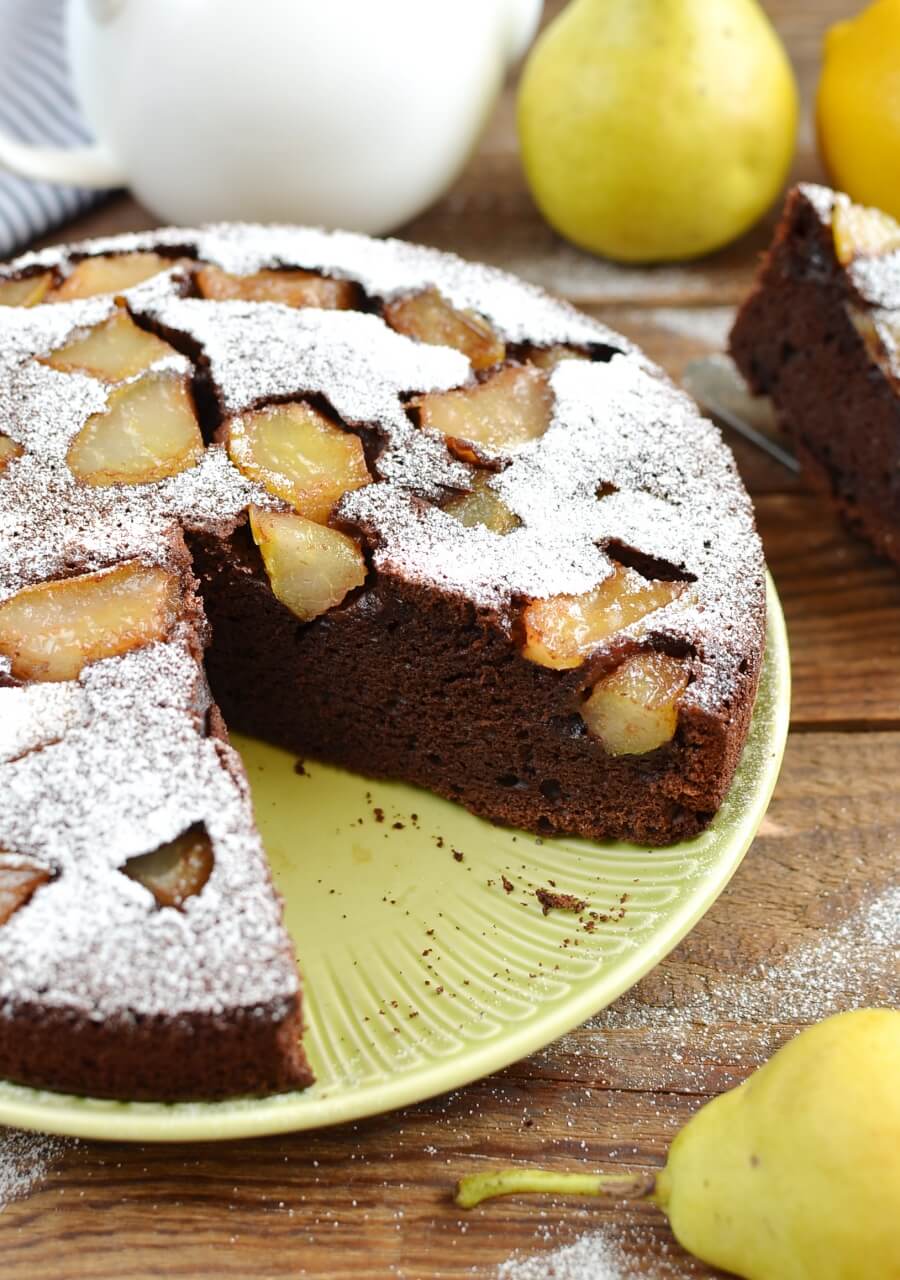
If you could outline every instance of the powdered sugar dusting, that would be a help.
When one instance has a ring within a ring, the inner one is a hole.
[[[532,1257],[516,1255],[501,1263],[496,1272],[496,1280],[588,1280],[627,1280],[636,1273],[629,1267],[627,1254],[610,1232],[592,1231],[581,1236],[572,1242]]]
[[[0,1011],[7,1016],[31,1002],[77,1010],[90,1019],[221,1011],[226,1008],[288,1005],[297,988],[259,839],[255,833],[247,793],[231,773],[240,769],[231,750],[204,735],[203,714],[209,702],[204,677],[185,645],[159,644],[87,668],[78,683],[77,718],[59,740],[7,763],[3,770],[4,804],[0,813],[0,848],[25,853],[57,875],[0,929]],[[216,858],[210,881],[178,911],[158,909],[150,892],[120,872],[124,861],[174,838],[197,821],[206,824]],[[21,690],[0,688],[0,723],[22,714]]]
[[[37,1189],[63,1156],[78,1145],[77,1141],[34,1132],[6,1128],[0,1130],[0,1213],[12,1203],[25,1198]]]
[[[866,1002],[878,984],[899,994],[897,960],[900,949],[900,885],[888,887],[879,897],[831,931],[790,951],[783,959],[760,965],[739,979],[717,974],[681,1001],[675,1018],[677,1024],[710,1026],[727,1022],[745,1024],[776,1021],[813,1023],[842,1010]],[[606,1009],[591,1025],[607,1028],[672,1027],[674,1010],[642,1004],[639,987]]]
[[[59,739],[70,729],[84,720],[88,708],[83,688],[72,682],[6,688],[0,689],[0,707],[3,713],[0,723],[0,762],[7,761]]]
[[[241,411],[260,399],[316,392],[325,396],[339,415],[351,423],[379,423],[389,428],[402,422],[399,393],[450,388],[467,380],[470,365],[464,356],[447,348],[423,345],[390,330],[378,316],[352,311],[322,311],[233,301],[212,303],[195,299],[176,299],[153,309],[153,314],[166,325],[188,332],[202,343],[227,412]]]
[[[457,352],[412,341],[390,329],[377,313],[297,310],[270,303],[211,302],[191,297],[191,265],[180,260],[169,270],[124,292],[136,320],[160,327],[193,354],[199,346],[222,410],[237,414],[262,401],[306,394],[322,395],[350,427],[369,428],[383,443],[373,484],[346,496],[338,512],[368,539],[375,567],[458,592],[508,625],[522,598],[588,590],[612,571],[603,543],[611,537],[680,566],[696,581],[680,600],[653,618],[654,632],[692,647],[696,670],[688,698],[720,715],[734,688],[741,660],[757,658],[762,644],[763,562],[748,500],[718,433],[627,341],[572,309],[501,273],[415,246],[305,229],[218,227],[199,231],[169,230],[77,246],[78,253],[159,249],[243,272],[285,263],[357,280],[373,308],[390,297],[434,285],[456,306],[475,308],[509,343],[569,343],[614,354],[607,362],[564,361],[551,375],[556,410],[547,434],[503,459],[491,483],[523,522],[508,538],[460,524],[435,503],[449,491],[470,487],[473,470],[450,456],[443,438],[417,428],[405,408],[408,395],[457,386],[472,377],[468,361]],[[236,756],[205,733],[209,697],[187,621],[166,642],[88,667],[79,680],[50,688],[0,687],[1,846],[57,873],[0,931],[0,1017],[32,1001],[103,1020],[251,1008],[287,1009],[298,987]],[[178,567],[179,528],[229,530],[251,503],[279,504],[238,472],[220,444],[209,446],[196,466],[167,480],[145,485],[92,487],[77,483],[65,460],[74,435],[108,404],[109,388],[97,378],[51,369],[38,358],[112,313],[109,297],[31,309],[0,309],[0,430],[25,448],[0,474],[0,600],[31,583],[135,559]],[[208,884],[179,911],[158,910],[148,891],[120,873],[125,860],[168,841],[199,820],[214,843],[215,866]],[[66,275],[73,251],[60,248],[21,258],[11,270],[39,266]],[[166,363],[183,372],[192,366],[181,354]],[[599,485],[619,490],[598,500]]]
[[[196,466],[168,479],[139,487],[92,487],[79,485],[65,465],[27,453],[9,463],[0,486],[0,600],[27,585],[71,572],[76,566],[83,571],[93,571],[127,559],[140,558],[149,563],[166,563],[172,531],[180,524],[189,529],[221,528],[233,523],[250,502],[271,507],[273,498],[238,472],[221,446],[208,447]]]
[[[696,1274],[692,1261],[676,1243],[670,1243],[667,1235],[657,1234],[636,1221],[623,1224],[597,1226],[574,1239],[566,1239],[567,1228],[562,1228],[563,1242],[530,1256],[519,1250],[489,1273],[496,1280],[638,1280],[651,1274],[647,1270],[647,1256],[652,1256],[653,1280],[682,1280]],[[545,1226],[539,1234],[546,1240],[552,1239],[551,1231]],[[597,1217],[596,1205],[591,1205],[592,1216]]]
[[[658,307],[642,311],[641,318],[644,323],[650,323],[667,332],[710,347],[718,351],[727,348],[728,337],[735,320],[735,308],[730,306],[703,307],[699,306],[677,307]]]

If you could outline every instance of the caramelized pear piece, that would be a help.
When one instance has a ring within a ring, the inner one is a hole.
[[[350,281],[330,278],[317,273],[297,269],[285,270],[263,270],[247,275],[234,275],[212,265],[201,268],[196,274],[197,284],[203,297],[212,300],[237,300],[279,303],[294,308],[352,309],[357,297],[357,287]]]
[[[296,511],[309,519],[324,523],[334,505],[344,493],[367,485],[372,480],[366,465],[362,444],[358,437],[341,429],[307,403],[297,402],[271,406],[236,417],[228,424],[228,452],[233,462],[244,474],[293,506]]]
[[[175,621],[180,598],[178,577],[162,568],[130,562],[112,569],[27,587],[0,604],[0,653],[9,659],[14,678],[29,681],[62,681],[75,679],[87,664],[117,655],[165,638]]]
[[[444,504],[443,509],[467,527],[480,525],[499,535],[505,535],[521,525],[521,520],[509,509],[498,495],[489,485],[488,477],[482,473],[475,477],[472,490],[468,493],[454,498]]]
[[[51,352],[42,362],[64,372],[80,371],[110,382],[123,381],[142,372],[158,361],[176,354],[174,348],[156,336],[141,329],[124,308],[118,308],[113,315],[81,336],[70,339],[67,343]]]
[[[546,373],[528,366],[510,365],[490,375],[485,381],[455,390],[426,394],[411,402],[419,411],[421,426],[441,432],[446,437],[449,449],[462,460],[476,464],[482,460],[481,448],[491,453],[506,452],[543,435],[550,423],[554,400]]]
[[[30,307],[39,304],[46,296],[52,284],[53,278],[52,272],[9,280],[0,280],[0,306]]]
[[[668,604],[680,595],[686,585],[682,582],[649,581],[631,569],[618,565],[614,573],[596,588],[580,596],[562,595],[532,602],[523,614],[526,642],[522,651],[524,657],[540,665],[555,669],[576,668],[598,644],[650,613]]]
[[[6,435],[0,434],[0,475],[2,473],[9,462],[16,457],[21,456],[24,451],[21,445],[16,442]]]
[[[213,869],[214,859],[211,841],[203,823],[196,823],[173,840],[162,845],[154,851],[128,859],[121,869],[125,875],[141,884],[152,893],[159,907],[181,908],[186,899],[199,893],[208,881]]]
[[[59,286],[53,290],[47,301],[64,302],[109,293],[117,293],[132,287],[151,277],[171,268],[176,263],[153,252],[136,252],[117,255],[101,255],[82,259]]]
[[[67,455],[68,465],[79,480],[91,486],[107,486],[115,484],[143,484],[173,476],[196,464],[203,451],[203,443],[186,377],[180,374],[162,372],[148,374],[134,382],[128,383],[109,394],[108,410],[92,416],[71,443]]]
[[[589,361],[590,357],[583,350],[559,344],[547,347],[535,347],[530,350],[528,356],[528,362],[547,372],[551,372],[563,361],[570,360]]]
[[[36,891],[51,879],[51,874],[45,868],[25,862],[15,862],[0,850],[0,926],[6,924],[13,914],[27,903]]]
[[[473,312],[455,310],[436,289],[430,288],[422,292],[385,304],[384,317],[388,325],[396,331],[427,344],[449,346],[467,356],[475,370],[483,370],[501,362],[505,357],[505,345],[483,318]]]
[[[608,753],[614,755],[647,753],[672,740],[677,726],[679,701],[688,683],[688,661],[660,653],[648,652],[633,657],[596,685],[580,711],[590,733],[599,739]]]
[[[900,223],[881,210],[860,205],[838,203],[833,210],[832,229],[836,254],[840,262],[846,265],[858,256],[879,256],[900,248]]]
[[[340,603],[351,590],[364,584],[366,573],[366,565],[357,543],[350,537],[341,532],[298,515],[250,507],[251,532],[260,550],[274,595],[303,622],[311,621]]]

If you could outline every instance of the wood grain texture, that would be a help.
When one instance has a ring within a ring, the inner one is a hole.
[[[336,1130],[214,1147],[132,1147],[85,1143],[69,1146],[29,1194],[0,1213],[1,1274],[9,1280],[148,1280],[152,1277],[367,1278],[492,1277],[510,1255],[546,1258],[543,1275],[554,1275],[553,1250],[594,1230],[628,1259],[621,1277],[709,1277],[717,1274],[678,1249],[661,1215],[648,1207],[506,1200],[462,1216],[449,1200],[454,1179],[480,1164],[516,1161],[611,1169],[659,1166],[673,1135],[703,1100],[740,1080],[801,1025],[832,1010],[900,999],[895,960],[877,924],[896,901],[900,791],[900,578],[853,539],[789,473],[745,444],[730,441],[757,506],[761,532],[787,615],[793,651],[794,725],[779,786],[761,833],[728,890],[676,951],[612,1009],[532,1058],[469,1088],[398,1113]],[[403,234],[511,268],[569,297],[636,339],[677,378],[688,359],[717,348],[771,230],[772,216],[736,246],[690,267],[628,270],[598,261],[562,243],[539,219],[525,187],[515,149],[512,95],[507,91],[478,154],[452,192]],[[794,176],[819,178],[809,111],[823,29],[847,11],[845,0],[770,0],[765,6],[788,43],[803,88],[806,111]],[[122,196],[80,221],[66,235],[101,234],[152,225],[152,217]]]

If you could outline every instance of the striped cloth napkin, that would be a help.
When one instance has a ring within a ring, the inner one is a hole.
[[[89,140],[71,90],[65,54],[63,25],[66,0],[0,0],[0,127],[21,141],[52,146],[76,145]],[[67,221],[104,197],[102,192],[24,180],[0,170],[0,259],[9,256],[28,242]]]

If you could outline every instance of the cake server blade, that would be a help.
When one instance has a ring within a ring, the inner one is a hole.
[[[766,397],[752,397],[732,360],[725,354],[715,354],[690,361],[683,372],[682,383],[691,396],[707,411],[794,473],[800,470],[797,460],[777,439],[778,430],[770,401]]]

